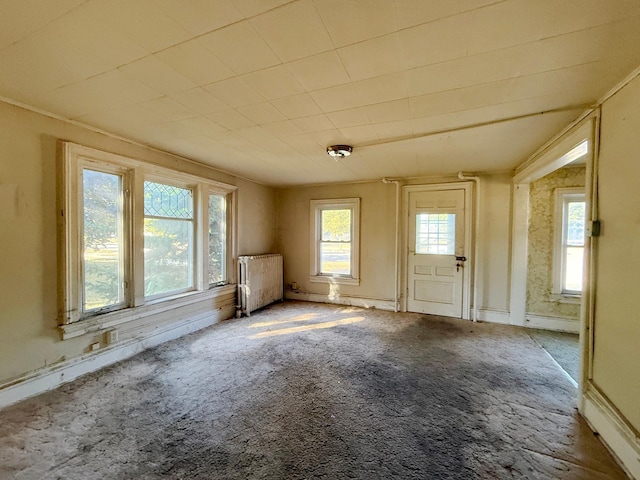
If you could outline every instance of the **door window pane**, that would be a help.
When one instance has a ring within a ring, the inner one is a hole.
[[[144,207],[145,211],[144,234],[145,296],[153,296],[165,293],[188,290],[193,287],[194,272],[193,232],[193,196],[191,190],[164,184],[146,181],[144,187]]]
[[[416,228],[415,251],[419,254],[428,254],[453,255],[455,251],[455,214],[444,214],[421,213],[416,215]]]
[[[83,174],[82,194],[83,200],[83,271],[84,276],[83,291],[83,311],[90,311],[124,303],[123,223],[123,215],[121,198],[122,190],[122,179],[120,175],[84,169]]]
[[[209,284],[215,284],[225,282],[226,277],[226,196],[213,194],[209,196],[209,251],[208,272]]]

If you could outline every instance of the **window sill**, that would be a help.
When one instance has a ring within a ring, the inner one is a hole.
[[[552,302],[563,304],[567,304],[580,305],[582,300],[581,299],[581,295],[559,294],[551,294],[549,298]]]
[[[357,278],[347,277],[324,275],[311,275],[309,278],[310,282],[317,283],[328,283],[332,284],[353,285],[359,285],[361,281]]]
[[[62,325],[58,327],[64,340],[81,336],[86,334],[99,332],[127,323],[180,307],[187,306],[196,302],[217,298],[232,293],[236,293],[237,284],[229,284],[219,287],[214,287],[206,291],[189,292],[184,294],[162,299],[158,299],[142,306],[129,308],[85,318],[72,323]]]

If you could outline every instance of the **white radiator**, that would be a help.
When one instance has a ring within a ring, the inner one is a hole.
[[[239,269],[238,288],[238,309],[237,316],[244,314],[248,316],[253,311],[276,301],[281,301],[283,297],[283,260],[281,254],[267,254],[263,255],[238,256]]]

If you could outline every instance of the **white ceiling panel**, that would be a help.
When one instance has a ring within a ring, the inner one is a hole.
[[[119,69],[124,73],[129,75],[144,84],[152,88],[165,94],[169,94],[194,89],[196,84],[165,63],[160,60],[155,56],[148,56],[123,66]]]
[[[61,0],[54,2],[43,2],[39,0],[23,0],[19,1],[5,0],[0,0],[0,11],[3,13],[0,16],[0,49],[4,48],[18,41],[35,32],[84,3],[87,0]]]
[[[301,94],[306,91],[284,65],[280,65],[245,75],[242,77],[247,84],[264,97],[271,100],[296,94]]]
[[[340,47],[363,41],[375,37],[391,33],[397,30],[397,10],[395,2],[387,0],[314,0],[315,5],[326,27],[335,46]],[[340,15],[335,14],[340,11]]]
[[[281,63],[276,55],[248,21],[243,21],[210,33],[199,38],[200,42],[219,58],[237,74],[252,72]]]
[[[283,62],[295,60],[332,49],[333,45],[326,29],[314,5],[312,0],[298,0],[277,8],[251,19],[251,23]]]
[[[171,94],[170,93],[169,97],[193,111],[202,115],[221,112],[232,108],[212,94],[202,88],[198,87],[196,88]]]
[[[160,10],[177,23],[185,30],[192,35],[201,35],[222,27],[239,21],[244,18],[244,14],[238,7],[239,2],[232,0],[190,0],[186,3],[180,0],[142,0],[145,5],[145,10]],[[131,3],[137,3],[141,0],[136,0]]]
[[[235,74],[233,71],[212,53],[204,47],[198,39],[191,40],[164,50],[156,54],[159,59],[172,67],[184,76],[199,85],[204,85],[231,77]]]
[[[244,80],[237,78],[232,78],[204,86],[204,89],[211,93],[221,101],[235,108],[261,102],[266,99],[247,84]]]
[[[290,119],[316,115],[322,113],[321,109],[313,99],[312,97],[307,94],[303,94],[299,95],[295,95],[272,100],[271,103],[286,117]]]
[[[271,185],[286,185],[364,180],[385,176],[411,177],[455,174],[459,170],[485,172],[511,170],[535,150],[640,65],[640,3],[636,0],[456,0],[218,0],[189,0],[187,8],[183,0],[0,0],[0,96]],[[340,141],[354,145],[354,156],[335,162],[325,154],[326,146]]]
[[[406,65],[403,47],[400,34],[393,33],[384,36],[371,39],[344,47],[338,49],[338,53],[352,80],[359,80],[402,71]]]
[[[238,108],[239,112],[254,122],[259,125],[287,120],[274,106],[267,102],[260,103]]]
[[[307,91],[317,90],[344,84],[349,82],[350,78],[340,58],[334,50],[330,51],[308,57],[288,63],[287,66],[298,81]]]

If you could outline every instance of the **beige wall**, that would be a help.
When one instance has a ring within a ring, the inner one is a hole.
[[[300,292],[328,295],[330,288],[328,284],[309,282],[310,262],[310,199],[361,197],[361,255],[360,270],[361,284],[357,286],[339,285],[341,295],[393,301],[395,291],[395,184],[369,183],[289,188],[278,189],[278,248],[284,254],[285,272],[285,283],[297,282]],[[508,309],[511,174],[483,176],[481,180],[481,196],[482,208],[481,217],[478,304],[482,308],[504,312]],[[447,178],[415,180],[411,184],[441,183],[459,181],[453,177]]]
[[[512,174],[507,174],[481,176],[481,200],[480,226],[478,238],[479,247],[478,278],[478,308],[492,311],[507,312],[509,308],[510,256],[510,239],[512,192]]]
[[[580,314],[580,304],[574,304],[560,303],[551,299],[553,284],[553,277],[555,238],[555,188],[585,187],[586,167],[566,167],[555,171],[532,183],[530,187],[528,242],[527,291],[527,313],[552,317],[578,319]]]
[[[238,216],[240,221],[238,227],[238,255],[251,255],[269,253],[277,253],[276,238],[276,194],[275,189],[254,183],[239,177],[236,181],[239,193],[238,206]]]
[[[2,330],[0,337],[0,383],[37,369],[87,352],[90,344],[96,341],[96,336],[88,335],[62,342],[57,327],[56,166],[56,143],[59,138],[228,183],[238,185],[239,224],[252,226],[240,228],[239,250],[248,252],[270,250],[275,247],[275,195],[272,189],[241,180],[200,165],[130,144],[60,121],[0,102],[0,223],[2,230],[0,238],[0,323]],[[126,332],[123,328],[124,337],[140,335],[143,330]]]
[[[277,194],[278,216],[278,246],[284,257],[285,282],[287,286],[296,281],[301,292],[329,295],[329,283],[310,283],[310,200],[315,199],[350,198],[357,197],[361,199],[360,226],[360,275],[361,281],[359,286],[338,285],[340,295],[386,300],[393,300],[395,280],[394,262],[395,254],[395,186],[377,182],[373,183],[346,184],[315,187],[303,187],[280,189]]]
[[[640,288],[640,203],[638,199],[638,190],[640,183],[640,78],[637,78],[605,102],[602,108],[601,143],[599,162],[599,203],[602,234],[597,240],[597,282],[595,290],[596,301],[593,381],[634,427],[636,432],[640,432],[640,348],[640,323],[638,311],[638,292]]]

